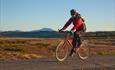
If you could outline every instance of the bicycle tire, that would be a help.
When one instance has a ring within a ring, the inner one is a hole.
[[[80,59],[84,60],[88,58],[89,56],[90,51],[88,45],[88,41],[86,40],[84,40],[80,46],[80,47],[77,53]]]
[[[69,49],[69,48],[66,42],[62,41],[58,44],[58,45],[56,49],[56,54],[55,52],[56,58],[58,61],[63,61],[68,57]]]

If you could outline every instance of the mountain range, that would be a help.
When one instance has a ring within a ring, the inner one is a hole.
[[[55,38],[64,37],[65,35],[65,33],[60,33],[50,28],[41,28],[43,29],[29,31],[18,31],[20,30],[12,31],[2,31],[0,32],[0,36],[4,36],[13,37],[25,37],[38,38]],[[115,38],[115,31],[98,31],[96,32],[87,32],[83,35],[86,36],[96,36],[101,37],[99,36],[103,37],[114,36]]]
[[[0,32],[0,36],[6,36],[10,37],[8,36],[13,37],[33,37],[31,38],[35,37],[36,38],[37,37],[42,38],[40,37],[47,38],[58,37],[62,37],[63,35],[63,33],[60,33],[50,28],[41,28],[43,29],[29,31],[25,32],[27,31],[18,31],[20,30],[12,31],[4,31]]]
[[[50,28],[42,28],[42,29],[30,31],[33,32],[44,31],[56,31]]]

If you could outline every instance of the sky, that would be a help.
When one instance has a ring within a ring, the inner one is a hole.
[[[0,0],[0,31],[9,31],[18,30],[25,31],[38,30],[44,28],[51,28],[55,30],[61,29],[69,18],[71,17],[70,14],[70,10],[74,8],[75,9],[85,18],[85,22],[87,27],[87,31],[115,31],[115,0]],[[67,30],[70,30],[73,25],[71,24],[68,28]]]

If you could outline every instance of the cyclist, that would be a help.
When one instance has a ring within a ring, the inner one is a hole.
[[[58,31],[62,31],[65,30],[73,21],[73,25],[74,25],[70,32],[74,35],[72,42],[73,48],[72,46],[71,53],[69,54],[70,56],[74,53],[72,52],[75,52],[75,48],[79,48],[79,47],[81,43],[79,35],[80,32],[85,31],[84,28],[84,24],[83,24],[85,20],[81,17],[81,16],[75,9],[71,9],[70,11],[71,17],[66,23],[63,27],[63,28]]]

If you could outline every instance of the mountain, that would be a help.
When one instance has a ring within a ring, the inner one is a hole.
[[[49,28],[43,28],[38,31],[55,31],[53,29]]]
[[[43,28],[39,30],[27,31],[28,32],[24,31],[17,31],[19,30],[13,31],[4,31],[0,32],[0,36],[4,36],[15,37],[25,37],[38,38],[55,38],[64,37],[65,35],[65,33],[60,33],[50,28]],[[96,32],[87,32],[82,35],[82,36],[89,37],[89,36],[92,37],[96,37],[94,36],[99,37],[105,37],[114,36],[115,38],[115,31],[100,31]]]
[[[30,32],[34,32],[45,31],[51,31],[49,32],[56,31],[50,28],[43,28],[39,30],[34,30]]]
[[[50,28],[43,28],[39,30],[27,31],[28,32],[20,31],[8,31],[0,32],[0,36],[4,36],[15,37],[27,37],[38,38],[36,37],[41,38],[52,38],[56,37],[54,38],[58,37],[62,37],[63,35],[63,33],[61,33],[57,32]]]

